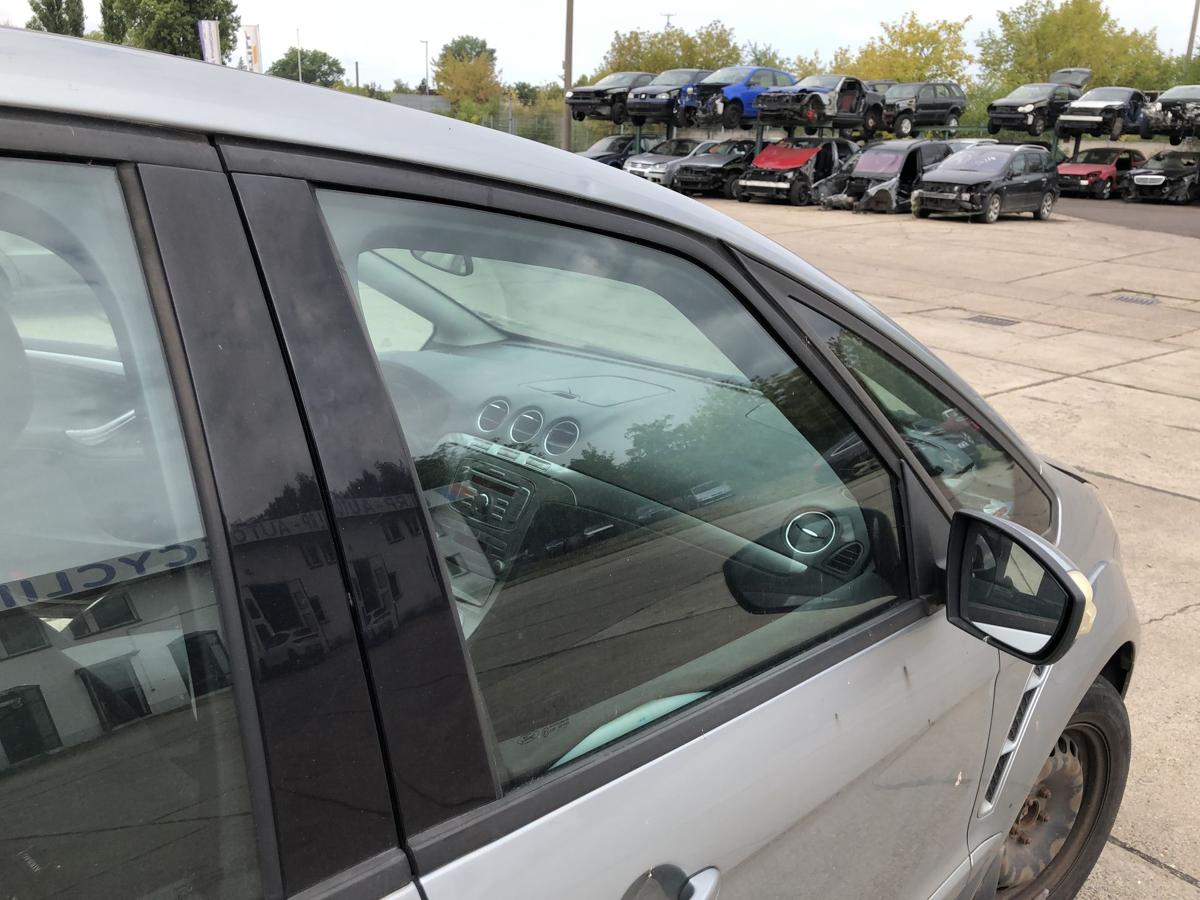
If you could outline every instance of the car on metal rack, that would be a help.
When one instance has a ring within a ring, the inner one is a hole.
[[[617,134],[602,137],[585,150],[579,151],[575,154],[609,166],[621,168],[626,160],[634,154],[647,152],[651,146],[660,140],[656,137],[642,136],[639,141],[633,134]]]
[[[729,199],[737,199],[739,180],[755,154],[755,141],[746,139],[731,139],[712,144],[673,164],[669,164],[664,183],[682,193],[720,193]]]
[[[1035,144],[999,144],[972,147],[954,154],[923,175],[912,195],[912,214],[923,219],[934,213],[965,216],[987,224],[995,223],[1004,213],[1031,212],[1036,220],[1049,219],[1058,197],[1058,184],[1052,156],[1046,148]]]
[[[756,100],[764,91],[794,84],[796,79],[790,73],[769,67],[741,65],[723,67],[683,90],[684,103],[690,108],[694,104],[696,109],[695,124],[719,124],[728,129],[736,129],[757,121],[758,112]]]
[[[1144,116],[1139,129],[1140,136],[1148,141],[1157,135],[1165,135],[1173,147],[1181,144],[1184,139],[1200,137],[1200,85],[1177,85],[1163,92],[1146,105]]]
[[[814,185],[813,194],[823,207],[875,212],[909,212],[913,190],[924,173],[938,165],[954,152],[948,142],[939,140],[913,139],[898,139],[870,144],[843,166],[831,177]]]
[[[655,77],[653,73],[632,71],[611,73],[591,85],[575,86],[565,92],[565,101],[574,120],[581,121],[590,118],[609,120],[618,125],[627,121],[629,117],[627,104],[630,91],[650,83]]]
[[[909,82],[893,84],[887,88],[884,97],[882,130],[891,132],[898,138],[909,138],[914,131],[923,127],[938,127],[953,132],[957,127],[967,103],[967,98],[962,88],[954,82],[944,81],[929,82]]]
[[[712,70],[680,68],[668,70],[656,75],[651,82],[630,91],[626,102],[630,123],[637,126],[650,122],[667,122],[683,125],[695,117],[695,103],[687,104],[686,88],[710,75]]]
[[[1059,190],[1063,194],[1079,194],[1104,200],[1120,192],[1128,174],[1145,163],[1146,157],[1139,149],[1126,147],[1093,147],[1081,151],[1073,157],[1057,165]]]
[[[1068,105],[1059,115],[1054,125],[1055,134],[1062,138],[1086,134],[1098,137],[1105,136],[1114,141],[1126,134],[1135,134],[1139,132],[1144,118],[1144,110],[1147,102],[1144,93],[1134,88],[1109,86],[1091,89]]]
[[[757,99],[759,116],[764,123],[786,127],[803,126],[807,134],[815,134],[820,128],[835,128],[845,131],[860,130],[864,139],[869,139],[882,127],[884,112],[884,95],[871,89],[860,79],[851,76],[827,74],[806,76],[793,86],[774,88],[763,92]]]
[[[1048,82],[1024,84],[1014,89],[1007,95],[988,104],[987,111],[987,129],[990,134],[997,134],[1002,130],[1025,131],[1036,138],[1052,127],[1068,105],[1082,96],[1082,90],[1090,80],[1092,70],[1084,68],[1059,69],[1051,75]]]
[[[1172,150],[1161,150],[1152,156],[1140,167],[1129,172],[1124,180],[1121,196],[1128,201],[1166,201],[1185,204],[1200,198],[1200,151]]]
[[[805,137],[784,139],[767,145],[755,156],[742,176],[738,179],[736,199],[745,203],[753,199],[784,200],[794,205],[802,206],[813,202],[812,188],[814,184],[830,176],[859,150],[858,145],[844,138]]]
[[[633,175],[660,183],[667,164],[688,157],[697,151],[704,142],[690,138],[672,138],[657,142],[645,152],[633,155],[626,159],[622,166],[623,170]]]

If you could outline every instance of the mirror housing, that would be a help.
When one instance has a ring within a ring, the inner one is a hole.
[[[973,510],[959,509],[952,519],[946,565],[946,613],[950,622],[968,633],[1028,663],[1047,665],[1063,657],[1077,637],[1089,632],[1095,616],[1092,587],[1086,576],[1044,538],[1010,521]]]
[[[438,270],[457,276],[464,277],[472,274],[474,270],[473,259],[469,255],[421,250],[410,250],[411,255],[420,262]]]

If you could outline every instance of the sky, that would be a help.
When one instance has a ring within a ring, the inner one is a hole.
[[[541,83],[561,78],[564,43],[565,0],[527,0],[520,4],[490,0],[454,0],[447,4],[398,0],[354,0],[338,3],[327,0],[238,0],[242,24],[259,24],[266,65],[296,43],[297,28],[302,46],[321,49],[341,60],[351,81],[357,60],[360,80],[388,86],[398,77],[415,86],[425,75],[425,39],[432,59],[446,41],[466,32],[483,38],[496,49],[502,80]],[[897,19],[907,7],[923,19],[959,19],[971,13],[970,40],[995,24],[995,10],[1014,7],[1020,0],[916,0],[904,7],[891,0],[841,0],[811,4],[768,0],[743,6],[722,0],[575,0],[574,76],[595,70],[616,30],[659,29],[667,22],[662,13],[674,13],[672,23],[689,31],[718,18],[733,29],[739,42],[771,43],[787,57],[819,51],[826,60],[839,45],[856,47],[872,37],[879,21]],[[1192,0],[1108,0],[1109,9],[1126,28],[1157,28],[1160,44],[1171,53],[1183,53],[1192,11]],[[29,18],[28,0],[0,0],[0,24],[23,25]],[[99,0],[84,0],[88,28],[99,28]]]

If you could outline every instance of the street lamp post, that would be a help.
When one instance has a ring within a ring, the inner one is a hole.
[[[573,0],[566,0],[565,41],[564,64],[564,94],[571,89],[573,80],[572,73],[573,17]],[[564,96],[562,149],[571,151],[571,139],[572,121],[570,108]]]
[[[429,43],[427,39],[418,41],[424,45],[425,55],[425,64],[424,93],[429,94],[429,74],[428,49]]]
[[[1189,62],[1193,59],[1198,22],[1200,22],[1200,0],[1196,0],[1193,15],[1191,26],[1189,33],[1186,58]]]

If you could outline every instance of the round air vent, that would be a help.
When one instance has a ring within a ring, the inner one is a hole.
[[[832,544],[837,530],[836,523],[829,514],[817,510],[811,510],[795,516],[784,528],[784,539],[791,549],[798,554],[811,555],[821,552]]]
[[[511,441],[522,444],[530,442],[540,430],[544,421],[542,414],[534,409],[526,409],[519,413],[514,419],[509,431]]]
[[[564,419],[551,426],[544,439],[543,444],[546,451],[552,455],[559,455],[567,453],[577,442],[580,436],[580,427],[574,420]]]
[[[510,405],[504,399],[495,399],[486,404],[480,412],[477,419],[477,426],[481,432],[487,433],[497,430],[510,413]]]

